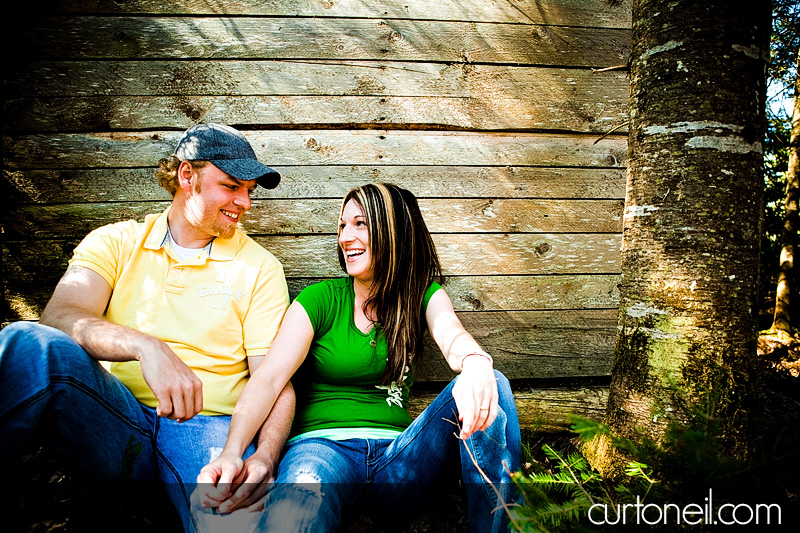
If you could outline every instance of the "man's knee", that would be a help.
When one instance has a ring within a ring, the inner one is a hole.
[[[60,353],[65,347],[83,351],[77,343],[67,334],[55,328],[33,322],[19,321],[6,326],[0,333],[0,357],[9,354],[21,353],[28,358],[36,354],[46,354],[57,349]]]
[[[34,342],[40,330],[48,327],[34,322],[21,321],[17,321],[3,328],[0,332],[0,347],[3,347],[0,351],[0,356],[15,346],[23,342]]]
[[[86,370],[94,371],[98,363],[87,354],[79,344],[67,334],[55,328],[37,323],[20,321],[9,325],[0,332],[0,363],[7,369],[22,364],[26,369],[38,369],[58,374],[62,373],[71,374],[70,368],[79,373]]]

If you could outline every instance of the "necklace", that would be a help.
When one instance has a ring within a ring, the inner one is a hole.
[[[376,335],[377,325],[373,323],[373,327],[369,330],[370,345],[373,349],[377,346]]]
[[[357,295],[355,295],[355,288],[354,290],[354,304],[358,309],[362,310],[365,319],[368,320],[372,327],[367,333],[370,340],[369,344],[374,349],[377,345],[377,340],[376,338],[377,334],[376,330],[378,325],[374,320],[370,319],[364,306],[363,302],[359,302],[359,299]]]

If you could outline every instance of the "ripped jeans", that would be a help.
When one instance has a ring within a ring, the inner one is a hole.
[[[182,423],[157,416],[154,409],[140,404],[126,387],[86,353],[71,337],[56,329],[35,323],[17,322],[0,331],[0,457],[5,459],[37,429],[53,448],[73,459],[76,465],[104,482],[163,482],[172,501],[179,513],[186,531],[196,531],[195,517],[190,513],[190,496],[201,468],[219,454],[226,440],[230,417],[198,415]],[[251,444],[245,456],[252,454],[255,447]]]
[[[451,382],[416,420],[396,439],[354,439],[339,441],[321,438],[300,438],[289,445],[279,467],[277,479],[267,496],[265,512],[258,526],[259,531],[272,533],[335,532],[341,521],[342,507],[354,504],[365,510],[385,510],[393,515],[404,516],[425,497],[432,486],[447,470],[448,463],[460,462],[462,478],[466,490],[470,532],[508,532],[508,520],[499,498],[511,505],[514,490],[509,473],[520,470],[520,431],[516,408],[508,381],[502,374],[496,372],[500,398],[500,409],[496,420],[486,431],[474,433],[466,442],[456,439],[456,407],[451,391],[455,381]],[[487,484],[473,462],[473,457],[492,483]],[[464,449],[469,446],[472,456]]]

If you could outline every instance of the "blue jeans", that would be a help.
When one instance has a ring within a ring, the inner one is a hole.
[[[267,496],[265,512],[259,524],[259,531],[272,533],[323,532],[336,530],[341,521],[342,507],[356,503],[366,509],[388,508],[395,512],[407,511],[422,500],[426,492],[445,472],[449,461],[459,461],[468,502],[468,516],[470,532],[508,531],[508,519],[498,500],[511,504],[513,487],[509,473],[520,470],[520,430],[516,408],[508,381],[502,374],[496,372],[500,398],[500,409],[496,420],[486,431],[474,433],[467,441],[457,440],[456,408],[452,393],[453,381],[397,439],[354,439],[337,441],[321,438],[300,439],[289,445],[279,467],[277,479]],[[492,483],[485,482],[464,445],[469,447],[475,460]]]
[[[38,324],[19,322],[7,326],[0,333],[0,456],[5,457],[25,441],[35,429],[57,450],[72,458],[78,466],[102,480],[164,483],[187,531],[196,529],[189,501],[200,469],[218,454],[225,442],[230,420],[229,416],[198,416],[181,423],[157,416],[154,409],[140,404],[126,387],[86,353],[73,339],[59,330]],[[253,453],[252,444],[246,455]]]

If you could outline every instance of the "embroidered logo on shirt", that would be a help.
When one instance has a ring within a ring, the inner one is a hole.
[[[383,390],[387,390],[387,396],[386,401],[389,406],[396,405],[401,408],[403,407],[402,398],[402,387],[405,382],[409,371],[409,367],[405,366],[403,378],[400,381],[400,385],[395,381],[391,382],[388,386],[384,386],[376,385],[375,387]]]
[[[234,293],[234,285],[236,278],[235,274],[231,274],[227,279],[224,272],[220,272],[215,281],[215,284],[210,287],[204,285],[198,286],[198,292],[201,298],[213,297],[212,306],[213,309],[224,309],[228,307],[232,298],[239,302],[245,294],[241,288]]]

